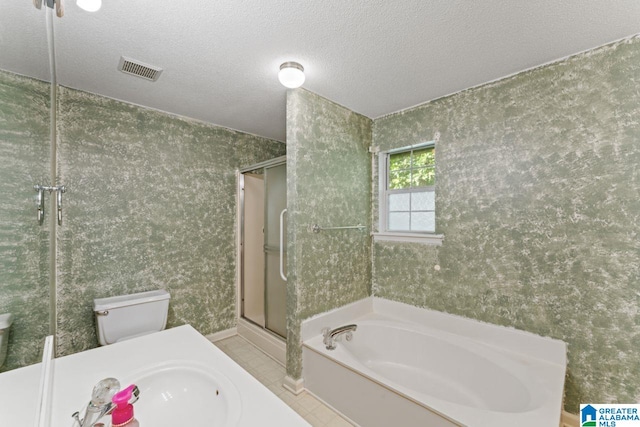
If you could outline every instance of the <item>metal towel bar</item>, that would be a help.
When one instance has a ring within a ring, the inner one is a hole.
[[[366,227],[362,225],[349,226],[331,227],[322,227],[317,224],[312,225],[312,230],[314,233],[318,233],[321,231],[331,230],[350,229],[357,229],[361,231],[365,231]]]

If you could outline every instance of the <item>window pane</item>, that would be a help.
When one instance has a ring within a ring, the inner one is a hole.
[[[389,231],[410,231],[410,215],[407,211],[406,213],[390,212],[389,215]]]
[[[413,169],[412,187],[418,187],[431,186],[435,184],[435,167],[426,167],[424,168]]]
[[[389,155],[389,169],[392,171],[403,169],[409,169],[411,166],[411,152],[403,152]]]
[[[390,172],[389,181],[389,189],[402,189],[410,187],[411,174],[411,170],[403,170],[401,171],[394,171]]]
[[[435,193],[432,191],[421,191],[419,192],[411,192],[411,211],[435,211]]]
[[[435,194],[434,190],[435,182],[435,146],[392,154],[388,154],[387,187],[385,193],[388,224],[387,231],[422,232],[435,232]],[[392,190],[403,190],[401,192]]]
[[[411,231],[418,231],[435,232],[435,212],[415,212],[411,214]]]
[[[430,147],[423,149],[414,151],[413,154],[414,158],[413,159],[413,167],[430,166],[435,166],[435,147]]]
[[[388,198],[389,202],[389,211],[403,211],[408,212],[410,209],[410,193],[401,193],[399,194],[389,194]]]

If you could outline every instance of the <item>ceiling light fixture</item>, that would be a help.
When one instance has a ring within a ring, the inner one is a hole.
[[[288,88],[295,88],[299,87],[303,84],[305,80],[304,69],[300,63],[294,62],[284,62],[280,67],[278,75],[279,80],[281,84]]]
[[[97,11],[101,8],[102,0],[77,0],[76,3],[80,8],[84,10],[89,12],[93,12]]]

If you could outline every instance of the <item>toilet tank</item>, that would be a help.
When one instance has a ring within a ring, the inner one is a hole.
[[[2,366],[5,360],[7,354],[9,333],[10,328],[13,322],[13,315],[9,313],[5,314],[0,314],[0,366]]]
[[[163,330],[166,325],[170,295],[166,290],[156,290],[141,293],[97,299],[94,300],[94,310],[98,340],[100,345],[106,345]]]

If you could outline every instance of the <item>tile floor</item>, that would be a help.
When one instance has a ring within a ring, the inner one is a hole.
[[[218,347],[269,389],[288,405],[297,412],[314,427],[351,427],[351,424],[306,391],[297,396],[285,389],[282,385],[285,374],[285,368],[276,362],[240,336],[237,335],[214,343]]]

